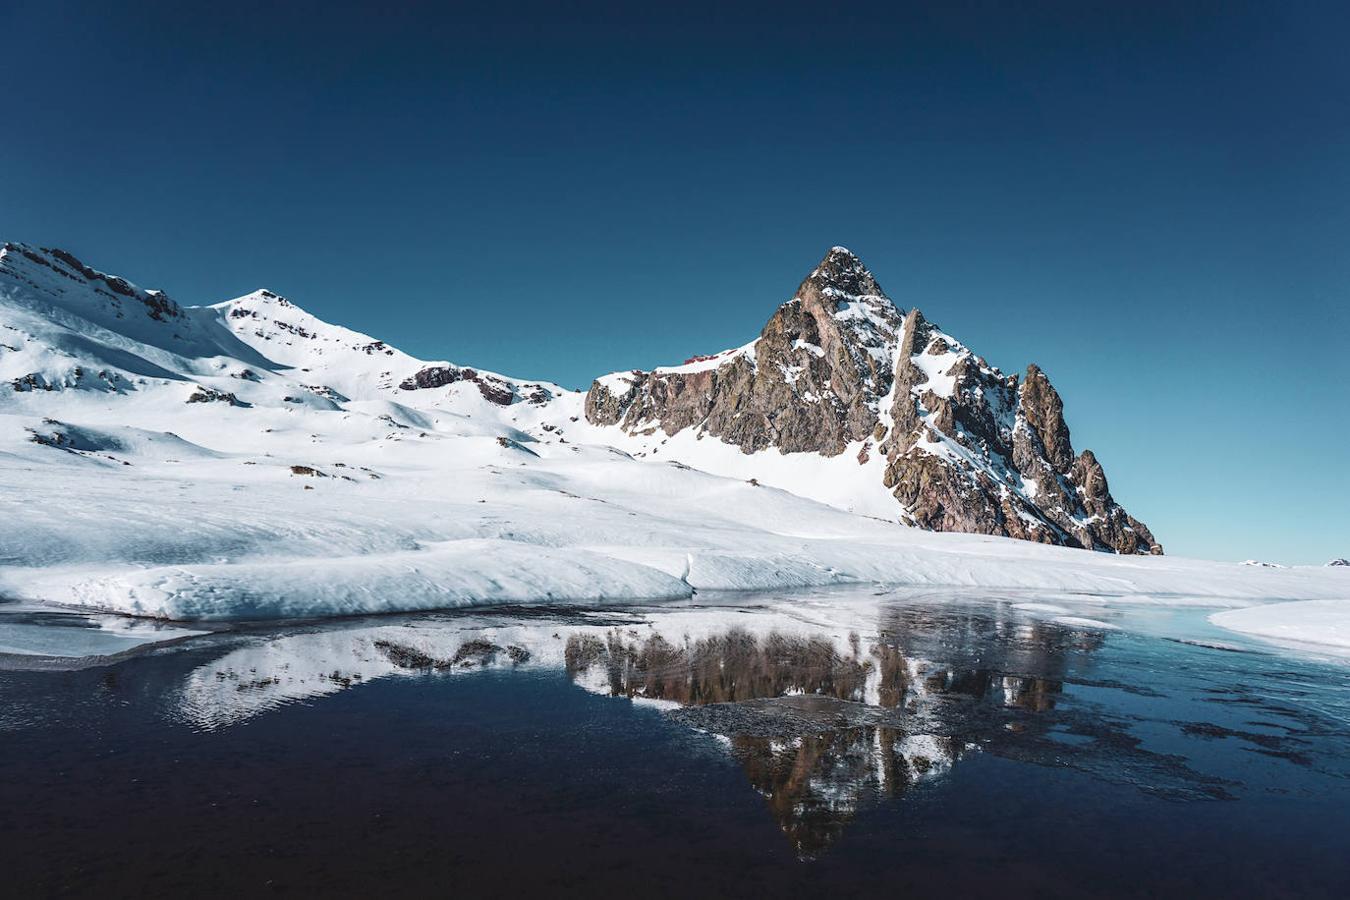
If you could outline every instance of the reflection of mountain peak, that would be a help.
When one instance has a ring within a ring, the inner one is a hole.
[[[954,759],[951,739],[914,731],[930,720],[919,713],[933,692],[912,677],[920,669],[894,647],[880,643],[864,653],[856,633],[840,644],[838,636],[802,635],[772,630],[760,636],[734,625],[727,630],[675,645],[657,632],[639,640],[614,629],[606,635],[572,634],[564,652],[569,676],[587,689],[612,696],[667,701],[708,713],[683,718],[686,723],[726,737],[755,789],[760,792],[799,856],[810,859],[828,848],[870,795],[897,797],[911,784],[949,769]],[[889,725],[863,722],[867,710],[889,710]]]
[[[836,840],[869,796],[898,797],[912,784],[950,768],[955,758],[950,739],[924,735],[908,735],[892,727],[865,725],[783,739],[740,735],[731,739],[732,753],[739,759],[755,789],[765,796],[770,810],[801,859],[815,858]]]
[[[735,702],[797,694],[820,695],[861,702],[879,673],[872,660],[854,653],[842,655],[830,636],[806,636],[770,631],[761,638],[743,628],[731,627],[725,631],[676,645],[657,632],[641,640],[626,638],[616,629],[603,637],[592,634],[572,634],[564,652],[569,675],[596,684],[595,668],[602,669],[610,695],[674,701],[685,706]]]
[[[817,857],[832,845],[862,808],[880,799],[900,798],[924,782],[937,782],[972,748],[1030,763],[1072,767],[1095,777],[1138,785],[1178,796],[1220,796],[1222,786],[1139,746],[1127,722],[1104,720],[1063,691],[1066,680],[1094,684],[1081,673],[1103,636],[1003,610],[994,612],[920,603],[882,604],[865,614],[878,623],[867,638],[856,633],[857,606],[841,621],[808,622],[780,610],[677,606],[644,611],[641,616],[607,613],[558,616],[477,615],[386,620],[250,639],[191,672],[180,691],[180,712],[193,726],[211,728],[233,725],[287,703],[332,694],[382,678],[456,677],[488,668],[520,667],[566,671],[574,684],[596,694],[657,705],[668,719],[721,739],[801,858]]]

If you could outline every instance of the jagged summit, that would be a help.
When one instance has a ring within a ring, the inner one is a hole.
[[[617,426],[631,435],[674,436],[688,430],[737,446],[743,453],[814,454],[828,459],[857,460],[876,490],[888,492],[899,507],[891,506],[900,520],[932,530],[977,532],[1124,553],[1161,553],[1150,532],[1112,500],[1102,467],[1090,451],[1075,457],[1060,397],[1038,366],[1028,366],[1025,380],[1006,375],[932,324],[916,307],[903,316],[856,255],[837,246],[809,273],[793,297],[773,314],[756,342],[735,356],[708,357],[700,366],[629,373],[597,379],[587,395],[587,418],[596,425]]]
[[[872,274],[857,255],[843,246],[835,246],[830,249],[821,261],[802,282],[795,296],[800,297],[812,294],[817,294],[835,304],[842,302],[854,302],[865,299],[890,303]]]
[[[671,434],[693,426],[751,453],[773,447],[786,453],[811,452],[834,456],[869,436],[877,423],[878,409],[892,382],[892,349],[901,315],[857,257],[842,248],[833,248],[769,320],[756,341],[734,354],[695,358],[700,364],[599,378],[588,396],[588,418],[598,425],[620,424],[630,432],[659,427]]]

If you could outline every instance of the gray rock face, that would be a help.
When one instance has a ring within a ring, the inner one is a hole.
[[[692,426],[750,453],[773,447],[785,452],[813,452],[831,456],[841,454],[850,443],[868,438],[878,423],[878,403],[889,391],[893,376],[890,357],[901,316],[860,261],[844,248],[834,248],[801,284],[793,298],[778,309],[753,345],[710,357],[694,357],[681,366],[647,372],[634,372],[595,381],[586,400],[587,419],[596,424],[616,424],[630,431],[660,428],[671,434]]]
[[[879,453],[885,461],[880,480],[898,501],[898,518],[926,529],[983,533],[1121,553],[1162,553],[1150,531],[1113,501],[1103,469],[1090,450],[1075,456],[1059,395],[1039,367],[1029,366],[1024,380],[1004,374],[928,322],[916,308],[904,317],[855,255],[837,246],[828,253],[750,345],[669,368],[616,374],[595,380],[586,399],[586,418],[594,424],[618,427],[632,434],[677,433],[690,427],[751,453],[769,449],[834,457],[853,447],[860,465]]]

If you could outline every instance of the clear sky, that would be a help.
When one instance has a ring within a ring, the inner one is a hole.
[[[581,387],[603,371],[663,364],[748,341],[831,244],[855,249],[898,304],[923,313],[1007,372],[1041,364],[1064,397],[1075,446],[1097,452],[1118,499],[1151,526],[1171,554],[1312,563],[1350,554],[1350,8],[1342,3],[1099,3],[867,6],[709,4],[475,4],[473,13],[448,12],[434,4],[153,4],[8,0],[0,14],[0,237],[69,248],[90,263],[191,303],[214,302],[266,285],[326,319],[373,334],[415,354]]]

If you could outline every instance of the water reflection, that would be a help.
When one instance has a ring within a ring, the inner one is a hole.
[[[909,648],[925,642],[935,628],[949,639],[985,639],[973,632],[1000,626],[987,615],[959,622],[922,620],[912,609],[885,610],[877,639],[866,644],[856,631],[844,638],[771,632],[758,636],[743,626],[676,644],[660,633],[637,638],[615,628],[605,635],[571,634],[564,652],[567,675],[588,690],[616,697],[668,702],[683,708],[719,706],[707,713],[687,712],[677,715],[683,722],[721,736],[801,857],[810,859],[825,849],[871,797],[896,798],[916,783],[944,775],[967,749],[975,749],[977,734],[953,734],[956,724],[940,705],[943,698],[958,698],[1031,712],[1051,711],[1064,686],[1059,679],[1015,674],[993,668],[959,669],[916,656]],[[1024,651],[1037,657],[1019,660],[1043,671],[1063,672],[1065,651],[1096,647],[1100,642],[1071,635],[1061,626],[1025,623],[1017,627]]]
[[[1194,772],[1183,758],[1147,751],[1131,733],[1131,719],[1104,714],[1081,689],[1104,686],[1148,695],[1149,686],[1095,682],[1089,677],[1093,656],[1108,641],[1105,633],[1034,618],[1003,605],[974,609],[881,600],[803,610],[789,605],[756,608],[678,607],[619,613],[423,617],[243,638],[239,646],[190,672],[178,693],[177,714],[197,728],[227,727],[288,703],[331,694],[380,678],[454,677],[487,669],[559,670],[585,691],[659,707],[668,719],[716,737],[741,767],[800,858],[813,858],[824,852],[868,805],[896,798],[941,779],[974,752],[1059,767],[1185,799],[1226,797],[1226,783]]]
[[[565,665],[570,678],[597,688],[591,668],[604,672],[601,680],[611,695],[673,701],[682,705],[733,702],[795,694],[813,694],[863,702],[870,677],[877,671],[871,660],[859,658],[857,635],[851,635],[852,654],[840,655],[833,640],[818,636],[787,635],[772,630],[761,639],[743,627],[732,627],[728,631],[676,645],[659,632],[640,640],[628,639],[616,628],[603,638],[593,634],[571,634],[565,646]]]
[[[928,735],[906,735],[897,728],[867,725],[779,739],[738,734],[730,739],[731,752],[741,763],[752,785],[766,798],[768,808],[801,858],[815,858],[837,838],[869,796],[896,799],[914,783],[944,774],[960,754],[951,738]]]

